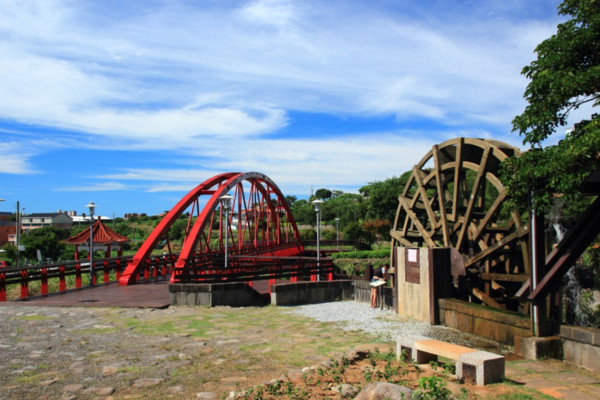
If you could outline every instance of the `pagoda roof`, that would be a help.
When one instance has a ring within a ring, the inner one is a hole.
[[[131,241],[128,237],[119,234],[102,223],[99,218],[93,225],[93,239],[94,243],[99,244],[124,243]],[[86,230],[66,239],[65,242],[69,244],[78,244],[89,243],[90,235],[90,229],[89,226]]]

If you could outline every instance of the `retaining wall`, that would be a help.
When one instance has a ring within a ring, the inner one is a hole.
[[[579,366],[592,370],[600,370],[600,329],[583,327],[571,326],[564,325],[560,327],[560,335],[563,340],[563,356],[565,361],[571,362]]]
[[[440,312],[440,323],[449,327],[454,328],[467,333],[471,333],[503,343],[513,345],[515,337],[526,337],[531,336],[530,317],[503,310],[496,310],[470,303],[460,300],[447,298],[438,300]]]
[[[318,303],[345,300],[350,300],[354,299],[354,285],[352,280],[336,280],[332,281],[315,281],[277,284],[271,286],[271,305],[284,306]]]
[[[258,293],[245,283],[240,282],[238,283],[216,283],[206,284],[198,283],[170,284],[169,289],[171,305],[203,305],[212,307],[217,306],[230,306],[234,307],[253,306],[261,306],[266,304],[266,300]]]

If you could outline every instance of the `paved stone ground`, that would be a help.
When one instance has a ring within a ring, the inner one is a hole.
[[[189,399],[194,398],[217,399],[230,390],[235,390],[280,377],[282,371],[318,363],[326,359],[323,354],[330,350],[343,352],[360,342],[370,341],[367,335],[350,332],[341,333],[332,323],[313,323],[301,316],[291,316],[277,308],[247,309],[172,307],[163,310],[67,307],[40,307],[8,305],[0,307],[0,399],[58,399],[62,400],[85,399]],[[508,355],[506,378],[517,386],[537,391],[558,399],[600,399],[600,371],[591,372],[557,360],[531,361],[512,358]],[[483,399],[492,394],[501,393],[505,384],[472,389]],[[325,342],[334,343],[329,350],[318,347]],[[272,315],[280,320],[270,322]]]
[[[573,400],[577,400],[600,399],[600,371],[588,371],[568,363],[553,359],[535,361],[527,360],[515,360],[507,363],[506,370],[506,378],[518,385],[537,390],[549,396],[560,399]]]

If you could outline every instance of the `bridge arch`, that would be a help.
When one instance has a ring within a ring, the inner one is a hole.
[[[190,267],[198,258],[198,254],[222,254],[225,248],[240,252],[249,251],[262,254],[283,256],[298,255],[303,251],[299,232],[286,200],[276,184],[265,175],[257,172],[229,172],[217,175],[198,185],[185,196],[164,216],[141,246],[119,279],[120,286],[134,284],[160,241],[165,239],[168,250],[168,260],[172,271],[171,282],[179,281],[183,271]],[[169,237],[169,228],[187,211],[187,224],[181,249],[178,255],[173,252]],[[233,198],[231,211],[227,222],[220,198],[229,193]],[[212,257],[211,269],[223,268],[217,261],[219,257]],[[237,227],[232,223],[237,220]],[[226,228],[229,234],[224,235]]]

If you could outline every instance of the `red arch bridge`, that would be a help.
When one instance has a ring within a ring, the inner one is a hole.
[[[24,299],[36,294],[44,295],[84,287],[84,277],[89,274],[95,283],[109,283],[116,279],[120,287],[168,279],[172,283],[202,283],[247,282],[251,287],[255,281],[267,287],[278,279],[293,282],[300,280],[333,280],[333,264],[330,258],[323,256],[329,251],[323,248],[329,243],[321,241],[321,251],[305,248],[286,200],[276,184],[265,175],[255,172],[230,172],[215,176],[198,185],[177,203],[160,221],[133,257],[94,259],[92,266],[84,260],[43,265],[0,269],[0,301],[7,301],[7,288],[20,284],[20,297]],[[34,281],[41,281],[39,292],[31,293],[29,284]],[[153,254],[157,248],[163,250],[162,254]]]
[[[330,260],[322,260],[315,254],[307,257],[297,227],[285,198],[275,183],[266,176],[257,172],[239,173],[230,172],[218,175],[200,184],[179,201],[163,218],[137,252],[119,279],[119,285],[129,285],[136,282],[139,276],[149,277],[150,269],[159,270],[152,263],[151,252],[163,241],[172,283],[231,281],[246,281],[285,278],[295,281],[301,276],[310,276],[312,280],[317,280],[324,274],[332,280],[333,267]],[[169,238],[169,228],[185,214],[187,218],[181,248],[178,253],[174,251]]]

